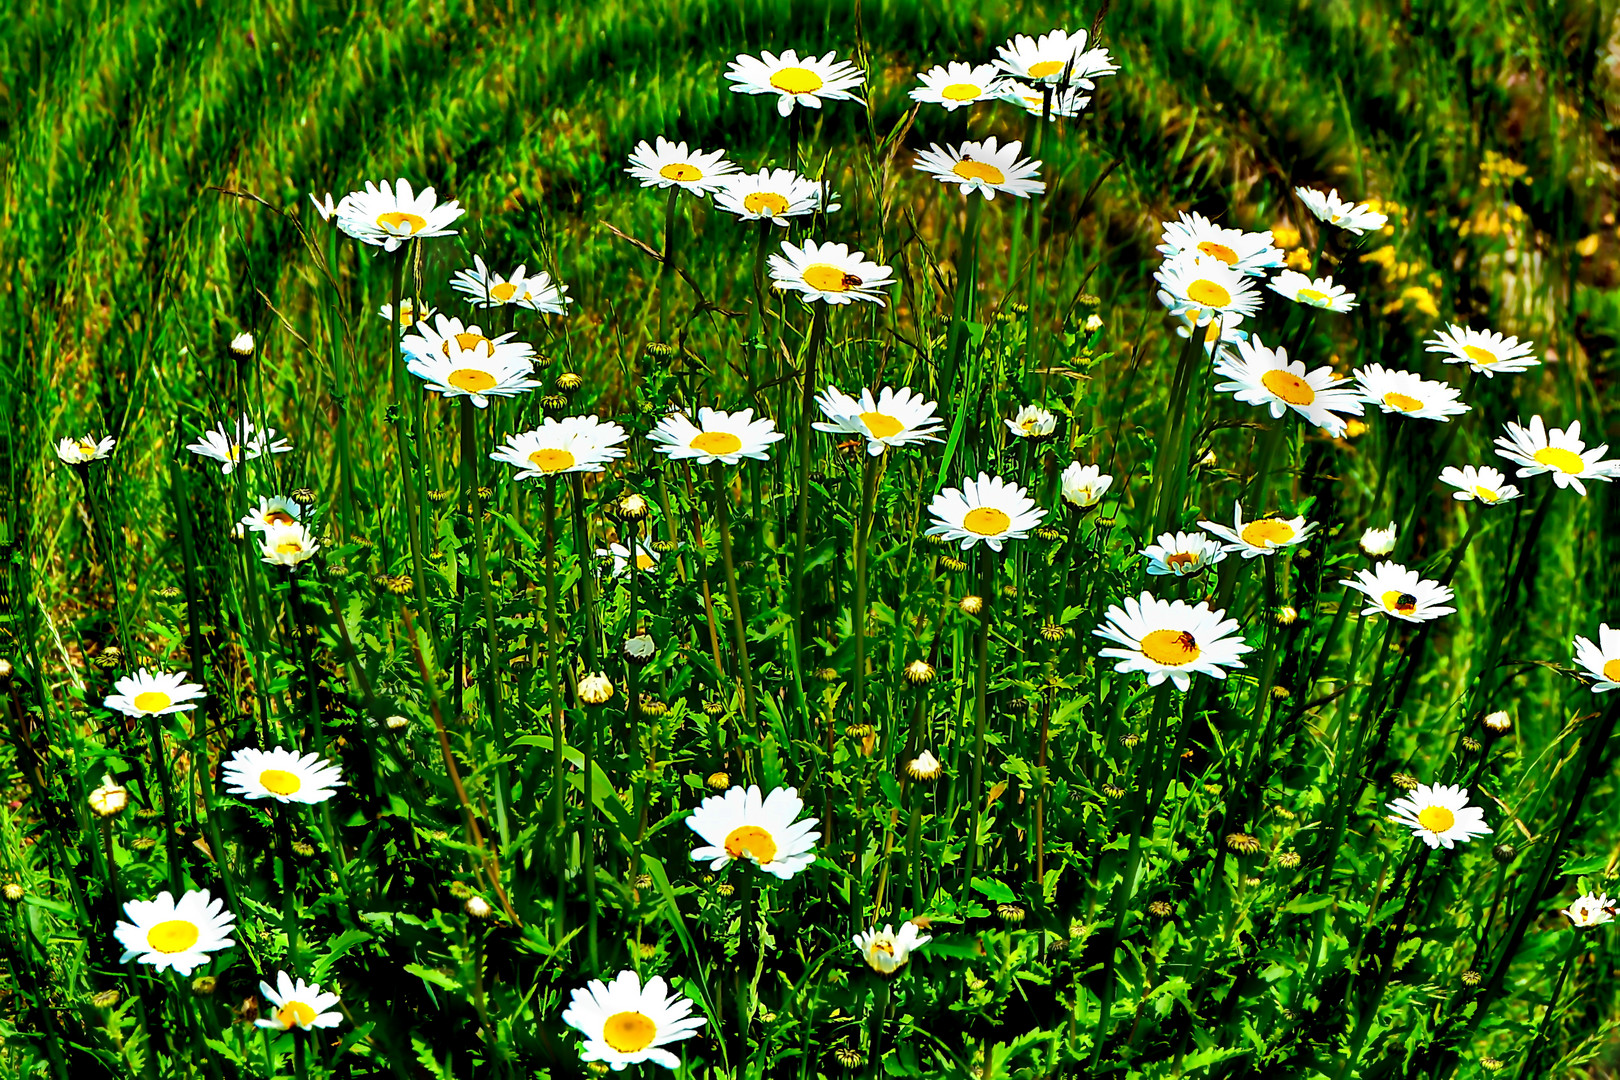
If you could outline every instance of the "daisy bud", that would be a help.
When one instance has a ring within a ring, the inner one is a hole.
[[[983,609],[984,604],[982,598],[976,595],[968,595],[961,598],[959,605],[960,610],[965,614],[972,616],[978,615]]]
[[[1296,608],[1290,605],[1280,605],[1275,609],[1274,619],[1278,626],[1290,626],[1298,620],[1298,612]]]
[[[1485,1055],[1480,1058],[1480,1063],[1483,1068],[1489,1071],[1495,1072],[1504,1068],[1504,1064],[1501,1060],[1489,1055]]]
[[[472,889],[464,882],[457,880],[450,883],[448,890],[452,898],[464,901],[474,895]]]
[[[1487,714],[1483,720],[1484,725],[1493,732],[1500,734],[1510,731],[1512,727],[1512,720],[1508,712],[1499,710]]]
[[[1123,797],[1126,793],[1125,789],[1110,783],[1106,783],[1101,786],[1101,791],[1104,796],[1111,800],[1117,800]]]
[[[217,978],[210,976],[204,976],[194,979],[191,985],[192,994],[198,997],[212,997],[217,988]]]
[[[1367,554],[1373,556],[1387,555],[1394,549],[1398,527],[1393,521],[1385,528],[1369,528],[1363,534],[1360,541],[1360,547]]]
[[[409,724],[409,720],[404,716],[395,714],[388,717],[385,721],[385,725],[389,730],[400,731],[406,728]]]
[[[718,791],[725,791],[729,789],[730,785],[730,778],[728,773],[723,771],[718,771],[709,775],[706,781],[707,785],[711,790]]]
[[[1404,792],[1409,792],[1415,789],[1419,782],[1416,777],[1404,772],[1398,772],[1391,775],[1391,783]]]
[[[1516,856],[1516,847],[1510,843],[1504,842],[1496,845],[1492,848],[1492,856],[1500,863],[1505,865],[1512,862]]]
[[[1459,978],[1462,985],[1469,988],[1476,987],[1482,982],[1482,976],[1480,972],[1474,969],[1470,969],[1463,972]]]
[[[638,710],[641,715],[650,719],[656,719],[668,714],[669,708],[662,700],[652,696],[643,694],[638,703]]]
[[[1129,749],[1134,749],[1141,741],[1141,737],[1138,733],[1128,732],[1121,735],[1119,741],[1122,747]]]
[[[4,886],[2,891],[5,899],[13,904],[21,902],[24,896],[24,892],[23,888],[20,884],[13,882],[8,882]]]
[[[464,909],[468,915],[480,919],[489,918],[493,913],[493,908],[483,897],[475,895],[468,898],[464,905]]]
[[[967,570],[967,562],[955,556],[949,554],[940,556],[939,565],[948,572],[958,573]]]
[[[622,649],[623,655],[627,661],[640,665],[650,662],[656,653],[656,645],[650,634],[643,632],[625,639]]]
[[[925,685],[929,683],[935,678],[936,668],[923,659],[916,659],[905,666],[903,673],[907,681],[913,685]]]
[[[649,546],[655,551],[661,554],[669,554],[675,552],[680,547],[678,542],[665,539],[658,539],[650,542]]]
[[[1102,329],[1104,324],[1102,318],[1094,312],[1087,317],[1084,327],[1087,332],[1094,332]]]
[[[585,703],[591,705],[603,705],[612,698],[614,691],[613,684],[603,672],[592,675],[587,675],[580,679],[578,686],[579,697]]]
[[[1006,923],[1014,925],[1022,923],[1026,917],[1027,912],[1023,906],[1015,903],[998,903],[995,908],[997,913]]]
[[[649,960],[655,958],[658,953],[658,947],[655,942],[644,941],[638,944],[638,951],[643,959]],[[648,883],[650,886],[650,877]]]
[[[1147,910],[1152,915],[1159,918],[1168,918],[1172,916],[1174,911],[1173,906],[1165,900],[1157,900],[1149,903]]]
[[[573,372],[565,372],[557,377],[555,384],[556,389],[564,393],[572,394],[582,388],[584,383],[582,376]]]
[[[123,660],[123,651],[116,646],[109,646],[91,660],[97,667],[108,668],[114,668],[122,666]],[[0,673],[0,679],[10,676],[10,664],[0,660],[4,668]]]
[[[567,408],[568,400],[564,394],[549,394],[541,397],[540,402],[543,408],[549,412],[557,412]]]
[[[244,331],[233,338],[230,343],[230,351],[239,356],[247,356],[253,353],[255,345],[253,336],[250,332]]]
[[[1270,694],[1272,698],[1279,701],[1286,700],[1291,697],[1291,692],[1286,686],[1276,685],[1271,688]]]
[[[653,883],[651,875],[647,874],[637,874],[634,880],[634,886],[638,889],[647,889],[652,887]]]
[[[915,780],[926,782],[930,782],[936,779],[941,775],[943,768],[942,764],[929,750],[923,750],[917,756],[906,763],[905,770],[908,776]]]
[[[1460,742],[1462,749],[1467,752],[1472,753],[1478,752],[1481,748],[1480,742],[1472,736],[1463,736]]]
[[[1063,531],[1059,528],[1043,525],[1035,530],[1036,537],[1047,542],[1057,542],[1062,540],[1064,536]]]
[[[735,891],[735,887],[729,883],[721,883],[716,886],[716,893],[723,897],[729,897],[733,895]]]
[[[845,1069],[855,1069],[864,1064],[864,1058],[859,1050],[846,1046],[839,1046],[832,1051],[831,1055],[836,1062]]]
[[[308,858],[313,856],[315,852],[314,846],[304,841],[294,841],[291,846],[292,852],[301,858]]]
[[[1059,642],[1069,635],[1068,628],[1050,620],[1044,620],[1039,631],[1041,637],[1046,641],[1052,643]]]
[[[1280,868],[1291,870],[1296,868],[1300,865],[1301,857],[1297,851],[1286,851],[1278,855],[1277,864]]]
[[[840,675],[836,669],[829,667],[823,667],[815,671],[815,676],[825,683],[834,683],[840,681]]]
[[[452,498],[454,493],[448,489],[433,489],[428,492],[428,499],[432,502],[438,504],[446,503]]]
[[[620,498],[614,505],[613,509],[615,514],[620,520],[628,522],[639,522],[644,520],[650,515],[650,506],[645,497],[637,493],[629,493]]]
[[[715,698],[709,698],[703,704],[703,710],[706,715],[711,718],[718,718],[724,714],[726,707],[722,700]]]
[[[844,730],[847,737],[853,740],[862,740],[872,735],[874,730],[873,725],[866,723],[852,723],[847,725]]]
[[[6,659],[0,658],[0,686],[8,685],[13,675],[14,670],[10,661]]]
[[[1256,837],[1245,833],[1232,833],[1226,835],[1225,842],[1230,851],[1242,855],[1251,855],[1257,853],[1260,849],[1260,842]]]
[[[102,784],[91,792],[88,797],[88,802],[93,812],[99,817],[112,818],[123,812],[129,801],[129,795],[127,789],[115,783],[109,775],[104,775]]]
[[[116,1007],[121,998],[120,992],[116,990],[107,990],[95,994],[91,1000],[92,1005],[98,1008],[109,1009]]]
[[[315,501],[316,495],[313,489],[306,487],[299,487],[293,489],[290,494],[292,499],[306,507]]]

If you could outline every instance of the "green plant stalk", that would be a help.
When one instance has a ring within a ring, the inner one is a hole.
[[[566,821],[564,801],[563,709],[558,654],[563,645],[557,605],[556,544],[555,512],[556,508],[556,476],[546,476],[544,518],[546,527],[543,550],[546,580],[545,614],[547,646],[546,667],[551,718],[552,753],[551,802],[553,872],[560,882],[563,878],[566,838]],[[559,923],[558,940],[562,938],[562,927]]]
[[[742,684],[745,719],[750,733],[757,731],[757,721],[752,667],[748,649],[746,625],[734,562],[728,507],[729,493],[726,489],[723,478],[724,466],[717,462],[711,469],[711,478],[714,490],[715,510],[718,522],[723,563],[726,577],[728,602],[732,611],[739,674]]]
[[[396,257],[393,285],[393,313],[390,340],[395,432],[400,475],[404,493],[408,539],[412,563],[412,580],[419,608],[427,618],[430,610],[427,597],[422,540],[419,533],[419,509],[402,401],[406,383],[405,364],[400,346],[403,328],[398,317],[403,296],[403,286],[407,257],[403,248]]]
[[[1540,1023],[1525,1056],[1519,1075],[1519,1080],[1527,1080],[1537,1074],[1534,1067],[1552,1024],[1553,1016],[1568,976],[1581,950],[1582,935],[1579,928],[1570,927],[1570,941],[1558,975],[1551,992]]]
[[[960,368],[968,335],[966,323],[972,317],[974,296],[977,280],[977,254],[979,242],[979,219],[983,199],[968,196],[960,262],[957,268],[957,287],[954,299],[952,321],[947,344],[947,364],[940,383],[939,397],[941,401],[952,400],[952,392],[956,375]]]
[[[500,642],[491,582],[487,564],[483,501],[479,495],[477,468],[477,413],[469,396],[460,397],[460,432],[461,478],[472,534],[475,562],[484,615],[487,653],[482,672],[483,690],[497,752],[496,774],[494,787],[497,829],[503,849],[510,843],[509,799],[510,781],[503,758],[508,746],[503,704],[503,689],[501,681]]]
[[[1041,196],[1032,196],[1027,200],[1030,219],[1030,257],[1026,285],[1026,336],[1020,371],[1020,378],[1027,377],[1036,339],[1036,317],[1041,249],[1040,245],[1043,219]],[[1031,146],[1030,154],[1037,162],[1041,159],[1051,115],[1052,87],[1044,82],[1041,87],[1043,100],[1042,113],[1034,134],[1027,145]]]
[[[866,668],[866,637],[868,581],[867,551],[870,538],[878,477],[883,457],[866,454],[863,466],[863,489],[861,506],[854,539],[854,602],[852,612],[852,628],[854,640],[854,667],[851,686],[852,723],[859,725],[864,719]]]
[[[584,633],[587,663],[594,670],[599,670],[598,641],[601,631],[597,608],[594,573],[590,572],[590,560],[594,547],[590,538],[587,518],[584,510],[585,500],[583,474],[575,473],[570,475],[572,496],[570,501],[574,529],[575,547],[581,566],[580,586],[584,621]]]
[[[816,362],[827,330],[827,304],[818,302],[814,308],[804,367],[801,395],[801,411],[797,431],[799,466],[796,495],[798,504],[793,563],[793,623],[795,636],[793,646],[795,672],[801,667],[805,640],[803,621],[804,567],[808,528],[810,495],[809,486],[810,463],[812,458],[811,425],[815,407],[814,391]]]
[[[672,185],[669,189],[666,203],[664,221],[664,242],[659,277],[659,341],[667,343],[669,335],[669,293],[673,286],[675,273],[675,261],[677,253],[678,201],[680,189],[679,185]]]
[[[596,900],[595,868],[596,864],[593,775],[596,732],[596,706],[586,703],[583,709],[582,785],[583,789],[583,812],[581,820],[581,843],[583,862],[582,872],[585,880],[587,908],[587,953],[590,969],[594,972],[598,967],[598,906]]]
[[[991,616],[993,610],[992,591],[995,569],[995,554],[986,546],[980,549],[980,572],[979,595],[983,605],[975,638],[974,714],[975,718],[973,771],[969,794],[971,800],[970,827],[963,885],[962,901],[965,906],[971,896],[973,877],[978,868],[978,841],[984,804],[983,783],[987,726],[988,646]]]
[[[1153,469],[1153,485],[1149,505],[1153,537],[1164,530],[1170,517],[1170,488],[1181,470],[1178,452],[1182,429],[1186,422],[1186,403],[1188,382],[1195,358],[1202,349],[1196,326],[1191,328],[1180,354],[1170,387],[1163,439],[1158,446],[1159,458]]]
[[[1255,458],[1255,472],[1251,479],[1249,492],[1245,500],[1249,507],[1249,516],[1256,519],[1264,514],[1272,465],[1282,442],[1283,433],[1290,419],[1286,414],[1282,417],[1274,419],[1267,429]]]

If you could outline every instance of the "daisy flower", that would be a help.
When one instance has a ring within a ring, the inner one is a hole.
[[[1004,419],[1004,423],[1014,437],[1025,438],[1042,438],[1050,435],[1056,430],[1056,418],[1052,413],[1036,405],[1030,404],[1022,407],[1013,419]]]
[[[1448,586],[1421,577],[1419,573],[1395,562],[1384,561],[1371,568],[1358,570],[1353,579],[1340,580],[1340,584],[1361,592],[1368,597],[1369,603],[1361,611],[1361,615],[1382,614],[1411,623],[1424,623],[1456,611],[1448,604],[1454,599],[1453,590]]]
[[[625,170],[640,181],[642,187],[679,188],[694,196],[701,197],[720,186],[725,177],[738,171],[738,166],[726,159],[724,151],[689,150],[686,142],[672,143],[658,135],[655,147],[642,140],[630,155],[630,166]]]
[[[594,415],[543,419],[539,428],[506,436],[504,444],[489,455],[492,460],[507,464],[518,470],[513,479],[518,481],[569,473],[598,473],[604,471],[606,464],[625,455],[622,445],[629,437],[617,423],[604,422]]]
[[[1541,417],[1535,414],[1527,428],[1511,421],[1506,424],[1506,436],[1496,438],[1497,454],[1521,466],[1516,475],[1520,478],[1549,473],[1559,488],[1573,486],[1583,497],[1587,494],[1583,480],[1611,481],[1620,462],[1602,460],[1607,443],[1588,450],[1580,437],[1580,421],[1572,422],[1567,430],[1547,429]]]
[[[643,985],[635,971],[625,969],[610,983],[592,979],[585,988],[572,990],[569,1007],[561,1014],[562,1021],[587,1037],[580,1054],[583,1061],[608,1063],[614,1071],[622,1071],[628,1066],[648,1061],[676,1071],[682,1061],[665,1046],[692,1036],[708,1021],[702,1016],[691,1016],[694,1004],[689,998],[671,993],[663,977],[654,976]]]
[[[1453,494],[1453,498],[1459,501],[1477,500],[1487,505],[1493,505],[1518,498],[1522,492],[1514,485],[1505,483],[1504,474],[1493,467],[1468,465],[1460,469],[1449,466],[1443,469],[1439,477],[1441,481],[1457,489]]]
[[[1595,693],[1603,693],[1620,688],[1620,629],[1612,629],[1606,624],[1601,624],[1597,644],[1583,636],[1576,636],[1573,645],[1575,660],[1594,681],[1592,689]]]
[[[1307,275],[1288,269],[1283,271],[1268,283],[1268,288],[1294,302],[1339,313],[1347,313],[1356,307],[1356,294],[1347,292],[1344,286],[1334,284],[1331,275],[1313,279]]]
[[[161,891],[153,901],[128,901],[123,908],[130,921],[119,921],[114,930],[115,939],[126,949],[119,962],[135,961],[153,966],[158,973],[172,969],[182,976],[190,976],[195,968],[208,962],[211,953],[232,947],[235,915],[224,910],[224,900],[210,898],[209,890],[186,891],[177,904],[169,890]]]
[[[1014,79],[1008,79],[1003,82],[999,96],[1002,100],[1018,106],[1033,117],[1045,117],[1051,121],[1079,116],[1093,99],[1079,87],[1074,85],[1052,88],[1049,95],[1043,95],[1041,90]]]
[[[1397,413],[1416,418],[1449,421],[1449,417],[1467,412],[1472,407],[1458,400],[1460,391],[1446,383],[1424,379],[1414,372],[1383,368],[1381,364],[1374,363],[1354,371],[1363,400],[1379,406],[1384,413]]]
[[[1259,311],[1261,296],[1248,276],[1218,260],[1183,257],[1166,260],[1154,274],[1161,287],[1157,296],[1173,315],[1189,314],[1199,325],[1232,312],[1245,318]]]
[[[1452,849],[1458,841],[1467,842],[1476,836],[1489,834],[1493,831],[1485,824],[1482,808],[1469,806],[1467,789],[1457,786],[1419,784],[1408,796],[1395,799],[1387,804],[1392,820],[1408,827],[1431,848]]]
[[[774,288],[801,292],[806,303],[817,300],[830,304],[847,304],[857,300],[884,305],[882,292],[894,284],[890,266],[870,262],[864,254],[840,243],[818,243],[812,239],[806,239],[802,248],[783,240],[780,253],[769,256],[769,271]]]
[[[908,962],[912,952],[932,940],[931,935],[923,934],[914,922],[906,921],[897,934],[889,923],[880,931],[874,928],[853,936],[853,942],[862,959],[875,971],[886,975],[895,973]]]
[[[1203,339],[1204,350],[1208,356],[1231,355],[1237,343],[1248,340],[1250,334],[1239,328],[1244,317],[1236,312],[1225,314],[1221,318],[1208,320],[1199,332]],[[1176,317],[1175,333],[1184,340],[1189,338],[1197,328],[1197,311],[1187,311]]]
[[[1147,572],[1151,575],[1185,577],[1196,575],[1226,558],[1228,550],[1202,532],[1166,532],[1159,536],[1157,542],[1144,547],[1140,554],[1150,560]]]
[[[1084,509],[1094,506],[1102,499],[1113,483],[1113,476],[1101,472],[1098,466],[1072,462],[1060,476],[1062,498],[1077,509]]]
[[[222,474],[229,475],[242,461],[256,459],[267,454],[290,452],[291,446],[286,439],[277,439],[275,428],[259,429],[245,416],[241,416],[232,427],[223,422],[214,428],[206,429],[198,441],[185,447],[196,455],[220,462]]]
[[[1273,554],[1282,548],[1299,544],[1314,531],[1315,522],[1307,523],[1302,516],[1287,518],[1263,516],[1245,523],[1241,504],[1235,504],[1233,524],[1230,528],[1211,521],[1199,521],[1199,526],[1226,541],[1226,551],[1241,553],[1245,560]]]
[[[279,495],[270,497],[259,497],[257,506],[238,522],[238,535],[244,535],[246,531],[263,532],[274,526],[295,524],[301,520],[304,509],[298,502],[288,497]]]
[[[1273,245],[1273,236],[1269,230],[1255,233],[1219,226],[1202,214],[1184,211],[1176,221],[1162,222],[1162,238],[1157,250],[1168,258],[1185,257],[1196,260],[1212,259],[1251,277],[1264,277],[1267,271],[1284,265],[1285,253]]]
[[[732,92],[754,95],[778,94],[777,107],[780,116],[788,117],[796,105],[819,109],[824,101],[859,100],[854,92],[862,86],[865,76],[852,62],[836,60],[836,51],[830,51],[818,59],[811,53],[802,58],[790,48],[778,56],[764,50],[759,57],[741,53],[733,60],[725,76],[732,84]]]
[[[143,666],[135,674],[122,677],[114,683],[114,693],[104,698],[103,707],[134,717],[172,714],[197,708],[196,702],[206,696],[202,685],[186,682],[187,672],[150,671]]]
[[[1428,352],[1445,354],[1445,363],[1468,364],[1472,370],[1493,378],[1496,373],[1518,373],[1542,362],[1533,357],[1533,344],[1489,330],[1479,331],[1448,323],[1447,328],[1425,342]]]
[[[1228,380],[1214,385],[1215,391],[1232,393],[1237,400],[1255,406],[1267,407],[1274,418],[1281,419],[1290,409],[1334,438],[1342,437],[1346,429],[1345,416],[1361,416],[1363,404],[1356,390],[1346,387],[1350,380],[1335,377],[1332,367],[1325,365],[1308,372],[1303,362],[1289,361],[1285,350],[1267,348],[1258,334],[1250,340],[1236,342],[1234,355],[1228,352],[1216,358],[1212,371]]]
[[[1335,188],[1325,195],[1319,191],[1305,187],[1297,187],[1296,194],[1317,219],[1359,235],[1382,228],[1387,223],[1387,216],[1373,211],[1364,204],[1352,204],[1341,199]]]
[[[1372,556],[1381,556],[1389,554],[1395,546],[1398,532],[1398,525],[1393,520],[1386,528],[1369,527],[1364,532],[1358,544],[1365,553]]]
[[[739,173],[726,177],[714,193],[715,206],[745,221],[764,220],[787,226],[790,218],[812,214],[818,211],[835,212],[841,204],[831,201],[823,208],[823,184],[792,171],[791,169],[762,169],[755,173]]]
[[[515,339],[515,332],[489,337],[478,325],[465,323],[458,318],[439,314],[428,324],[426,317],[416,321],[411,332],[400,338],[400,349],[410,357],[424,359],[435,357],[449,358],[456,351],[473,354],[502,364],[531,363],[536,353],[530,344]]]
[[[1568,909],[1559,912],[1567,916],[1576,928],[1589,928],[1606,924],[1614,920],[1613,910],[1618,902],[1604,894],[1582,894]]]
[[[286,971],[280,971],[275,985],[261,981],[260,990],[265,1000],[269,1017],[262,1016],[254,1022],[257,1027],[274,1031],[304,1030],[335,1027],[342,1023],[342,1015],[335,1011],[326,1011],[339,1002],[339,995],[332,993],[322,993],[318,984],[306,983],[301,979],[294,981]]]
[[[722,795],[708,796],[686,820],[687,825],[707,843],[692,850],[690,856],[693,861],[708,861],[710,871],[720,870],[735,860],[750,860],[762,871],[786,881],[815,862],[814,843],[822,834],[814,829],[818,818],[796,820],[804,805],[794,788],[778,788],[762,799],[760,788],[755,784],[746,789],[736,785]]]
[[[402,298],[400,305],[401,314],[397,325],[402,328],[408,328],[419,321],[415,313],[415,301],[410,298]],[[385,303],[378,308],[378,315],[385,320],[393,322],[393,304]],[[424,308],[420,321],[428,320],[436,313],[436,309],[429,305]]]
[[[994,64],[971,65],[960,61],[953,61],[946,65],[936,65],[925,72],[918,72],[916,77],[922,85],[911,89],[908,96],[914,101],[927,104],[937,104],[950,111],[978,102],[997,99],[1002,92],[1003,82]]]
[[[1034,83],[1062,83],[1090,90],[1096,88],[1093,79],[1116,73],[1118,68],[1105,48],[1086,49],[1088,34],[1083,28],[1072,35],[1060,27],[1034,40],[1027,35],[1017,35],[997,49],[996,66],[1015,78]]]
[[[478,408],[487,408],[490,397],[518,395],[541,385],[529,377],[533,370],[533,350],[528,344],[510,340],[512,333],[489,339],[476,325],[463,327],[459,320],[440,315],[437,319],[437,330],[431,330],[419,322],[415,331],[401,340],[401,347],[408,355],[406,370],[423,380],[427,389],[447,398],[466,396]]]
[[[92,435],[88,434],[80,438],[64,437],[56,445],[56,454],[63,463],[72,466],[83,465],[95,460],[102,460],[110,457],[116,442],[115,437],[107,436],[98,440]]]
[[[1037,507],[1021,486],[981,472],[976,480],[967,478],[961,488],[946,488],[935,495],[929,507],[929,514],[936,523],[926,530],[926,535],[939,535],[950,541],[958,541],[964,550],[981,541],[998,553],[1006,541],[1026,538],[1045,516],[1046,511]]]
[[[272,525],[260,534],[261,555],[263,563],[295,568],[313,557],[319,550],[319,542],[310,532],[307,526],[300,522]]]
[[[324,200],[316,197],[313,192],[307,195],[315,207],[318,214],[324,223],[330,223],[335,215],[346,209],[348,202],[347,195],[341,202],[334,204],[333,195],[329,192],[324,195]]]
[[[1105,622],[1092,633],[1119,645],[1098,650],[1098,656],[1119,659],[1114,671],[1122,673],[1140,672],[1147,674],[1149,686],[1158,686],[1168,679],[1183,693],[1190,688],[1192,674],[1199,673],[1224,680],[1227,668],[1242,668],[1241,655],[1253,650],[1237,633],[1237,621],[1225,619],[1225,610],[1211,611],[1205,602],[1193,607],[1182,600],[1161,601],[1144,591],[1139,598],[1126,598],[1123,606],[1111,605],[1105,614]]]
[[[470,303],[479,308],[489,308],[509,305],[526,308],[544,314],[564,314],[572,300],[566,295],[567,287],[553,282],[548,272],[540,271],[531,276],[527,274],[526,264],[521,265],[509,275],[499,275],[490,270],[479,255],[474,254],[474,268],[458,270],[451,280],[451,287],[467,296]]]
[[[1047,187],[1039,178],[1041,162],[1019,157],[1022,142],[1012,141],[998,148],[996,137],[992,135],[982,142],[967,141],[956,147],[944,147],[934,143],[929,150],[919,152],[914,162],[915,169],[929,173],[942,183],[960,185],[964,197],[976,191],[990,201],[999,192],[1022,198],[1043,193]]]
[[[627,575],[630,569],[630,552],[627,546],[621,543],[613,542],[608,547],[595,549],[598,558],[612,558],[613,562],[611,576],[616,577]],[[655,568],[659,559],[658,553],[638,541],[636,548],[636,566],[638,571],[646,572]]]
[[[870,390],[863,388],[858,400],[830,386],[817,397],[817,403],[827,420],[812,425],[816,430],[830,433],[859,435],[867,438],[867,452],[874,457],[890,447],[900,447],[927,441],[941,441],[935,433],[943,423],[935,416],[937,404],[906,388],[882,387],[875,399]]]
[[[339,767],[313,753],[301,755],[278,746],[271,751],[248,748],[237,749],[221,766],[221,779],[229,793],[249,800],[272,799],[282,804],[293,803],[315,804],[333,798],[336,787],[344,785]]]
[[[465,213],[456,201],[439,204],[433,187],[426,188],[414,195],[409,181],[400,177],[392,186],[385,179],[380,186],[368,181],[365,190],[349,193],[335,209],[339,230],[356,239],[392,252],[407,240],[452,235],[457,232],[449,226]]]
[[[728,465],[735,465],[745,458],[768,460],[768,446],[786,437],[775,429],[773,421],[767,417],[754,420],[752,408],[730,413],[703,407],[699,411],[696,425],[683,413],[674,413],[662,419],[648,436],[649,441],[658,444],[657,449],[674,460],[692,459],[702,466],[718,461]]]

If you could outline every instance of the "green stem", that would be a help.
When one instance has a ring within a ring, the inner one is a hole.
[[[873,515],[877,483],[882,457],[867,454],[863,471],[863,490],[860,514],[856,524],[854,557],[855,563],[854,602],[852,617],[855,659],[852,680],[852,722],[857,725],[863,723],[866,667],[867,577],[867,554]]]
[[[429,617],[421,539],[419,533],[420,509],[418,505],[416,484],[402,402],[407,374],[400,344],[404,329],[399,317],[408,249],[401,249],[396,258],[393,285],[393,315],[390,338],[392,380],[393,416],[399,462],[399,472],[404,488],[408,540],[412,559],[412,579],[418,605],[425,619]]]
[[[664,244],[659,279],[659,342],[668,342],[669,312],[669,293],[673,284],[675,261],[677,250],[678,200],[680,188],[677,184],[669,188],[665,209],[664,230]]]
[[[566,821],[564,803],[563,711],[560,676],[558,669],[558,654],[563,645],[557,600],[556,545],[555,511],[556,507],[556,476],[546,476],[544,516],[546,530],[543,549],[546,580],[545,590],[546,666],[551,717],[552,760],[551,803],[553,870],[560,882],[563,876]]]
[[[977,255],[979,240],[979,218],[983,199],[969,195],[962,243],[957,270],[957,287],[954,299],[952,323],[948,338],[947,363],[940,385],[939,397],[941,401],[950,400],[955,377],[959,370],[968,335],[966,324],[972,316],[977,277]]]
[[[723,563],[726,576],[728,602],[732,610],[734,633],[738,657],[738,666],[743,688],[744,715],[748,730],[753,733],[756,723],[755,700],[752,669],[747,642],[746,621],[740,596],[735,568],[729,518],[729,492],[725,490],[722,467],[717,463],[711,473],[715,496],[715,506],[720,535]]]
[[[817,356],[826,334],[828,317],[826,304],[818,303],[814,309],[804,365],[801,395],[801,412],[797,430],[797,440],[800,465],[796,492],[798,499],[797,526],[794,544],[793,575],[793,624],[795,633],[794,652],[797,657],[803,653],[805,639],[803,621],[804,565],[809,517],[809,477],[812,452],[810,431],[815,407],[814,387]]]
[[[983,805],[983,782],[987,725],[988,641],[993,604],[991,595],[995,569],[995,554],[986,546],[980,550],[980,572],[979,595],[983,605],[979,615],[979,625],[975,638],[975,660],[974,705],[975,725],[972,781],[968,791],[972,801],[971,819],[962,895],[964,904],[971,895],[971,883],[978,866],[978,843]]]
[[[486,636],[486,653],[482,673],[483,692],[490,719],[497,754],[495,791],[497,827],[503,849],[510,841],[508,802],[509,782],[504,758],[507,742],[503,709],[499,636],[491,580],[487,565],[483,502],[479,495],[477,465],[477,412],[469,397],[460,398],[460,441],[462,484],[473,536],[475,561],[484,616]]]

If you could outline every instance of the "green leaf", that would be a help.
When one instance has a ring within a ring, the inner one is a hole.
[[[1015,901],[1017,895],[1008,886],[998,880],[975,877],[972,881],[972,888],[986,897],[994,903],[1011,903]]]

